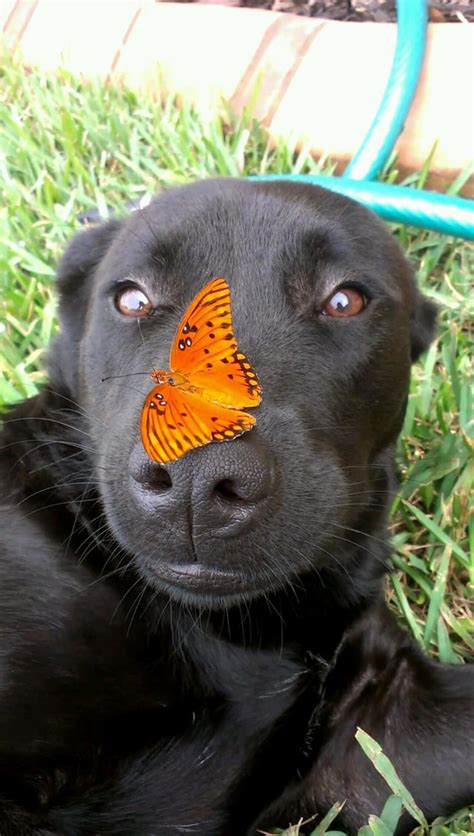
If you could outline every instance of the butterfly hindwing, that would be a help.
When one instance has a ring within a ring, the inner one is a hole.
[[[193,448],[215,441],[230,440],[250,429],[255,422],[254,416],[235,409],[230,409],[210,402],[193,393],[187,392],[166,382],[154,387],[146,398],[141,415],[141,437],[146,452],[154,461],[163,464],[177,459]]]
[[[230,290],[226,281],[220,277],[208,283],[196,297],[188,308],[179,325],[172,347],[170,357],[170,369],[183,375],[195,386],[203,392],[208,400],[237,409],[257,406],[261,399],[261,390],[256,373],[247,357],[240,351],[233,331]]]

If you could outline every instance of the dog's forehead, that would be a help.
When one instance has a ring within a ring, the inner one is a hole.
[[[129,219],[115,249],[117,267],[122,273],[154,280],[171,293],[186,297],[215,276],[225,276],[236,296],[262,297],[261,290],[281,293],[296,275],[300,285],[305,284],[310,288],[324,283],[369,278],[390,296],[400,298],[408,288],[408,281],[401,254],[385,227],[372,213],[350,200],[317,187],[281,182],[265,184],[229,179],[186,186],[163,193],[146,208]]]

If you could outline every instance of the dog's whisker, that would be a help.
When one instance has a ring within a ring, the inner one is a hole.
[[[122,389],[126,389],[140,394],[143,399],[149,394],[149,390],[144,392],[129,384],[127,384],[122,381],[107,380],[107,384],[112,386],[114,385],[119,387]]]
[[[69,536],[66,542],[65,549],[65,553],[67,554],[73,537],[77,527],[80,516],[82,512],[82,503],[86,498],[87,493],[91,490],[91,482],[93,477],[91,475],[86,483],[83,491],[81,497],[77,501],[77,509],[74,516],[70,530]]]
[[[103,511],[97,515],[88,521],[90,529],[91,529],[87,535],[77,546],[78,562],[83,563],[91,552],[97,547],[105,549],[107,540],[101,537],[101,534],[108,533],[110,542],[114,542],[110,534],[108,522]],[[105,568],[110,559],[110,554],[101,570]],[[97,525],[97,522],[102,519],[105,521],[100,525]]]
[[[5,427],[11,424],[37,422],[57,425],[64,429],[68,429],[90,438],[90,432],[82,429],[76,426],[54,418],[43,416],[23,416],[25,417],[8,418],[5,421]]]
[[[96,481],[95,483],[89,478],[81,479],[77,480],[77,474],[72,474],[70,479],[65,481],[48,485],[33,492],[28,494],[16,503],[16,507],[18,508],[45,493],[51,493],[60,489],[61,488],[71,488],[78,487],[83,488],[86,483],[89,485],[98,485],[104,483]],[[66,501],[73,502],[75,497],[72,496]]]
[[[126,635],[129,636],[131,631],[134,619],[135,618],[141,603],[143,599],[147,594],[147,588],[145,584],[143,584],[143,588],[138,594],[135,601],[131,606],[127,612],[125,616],[125,621],[127,621],[130,614],[130,619],[128,625]]]
[[[118,602],[111,616],[111,621],[112,623],[117,614],[122,608],[123,604],[125,600],[128,596],[136,587],[138,585],[143,583],[142,579],[139,576],[128,588],[122,596]]]
[[[109,428],[106,423],[100,418],[89,410],[87,410],[75,400],[68,396],[63,392],[53,389],[49,385],[48,390],[56,397],[61,399],[71,404],[75,408],[70,412],[84,418],[88,421],[92,421],[108,431]]]

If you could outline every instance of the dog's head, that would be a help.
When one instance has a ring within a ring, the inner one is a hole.
[[[393,444],[402,425],[411,362],[427,345],[434,329],[435,307],[417,292],[409,264],[383,224],[374,215],[352,201],[315,187],[279,182],[268,184],[229,180],[203,182],[167,192],[124,221],[114,221],[82,233],[71,244],[59,268],[61,330],[51,353],[53,383],[59,366],[70,396],[79,402],[87,417],[92,477],[97,478],[110,529],[149,585],[182,599],[217,606],[278,588],[322,567],[349,570],[347,563],[364,536],[378,531],[390,496]],[[197,292],[212,278],[223,275],[231,287],[234,328],[238,343],[257,371],[264,393],[254,429],[235,440],[198,447],[171,464],[160,466],[147,458],[139,434],[139,418],[145,398],[153,384],[145,375],[106,380],[102,378],[168,367],[170,347],[180,318]],[[121,302],[125,295],[132,316]]]

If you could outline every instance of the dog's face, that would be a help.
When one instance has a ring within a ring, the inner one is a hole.
[[[347,540],[356,542],[363,532],[373,532],[390,492],[392,446],[403,420],[411,360],[428,344],[434,321],[434,308],[416,291],[409,266],[385,227],[361,206],[315,187],[280,183],[264,184],[227,180],[206,182],[168,192],[123,222],[113,222],[83,233],[71,245],[60,267],[61,333],[52,352],[67,378],[69,392],[87,413],[93,478],[98,480],[109,527],[149,585],[192,603],[220,606],[281,587],[308,572],[339,565],[347,551]],[[167,368],[171,344],[180,318],[197,292],[213,277],[223,276],[230,285],[234,328],[238,343],[255,367],[264,392],[254,429],[233,441],[208,444],[163,467],[148,459],[139,436],[139,419],[145,397],[154,383],[144,375],[102,381],[107,377]]]

